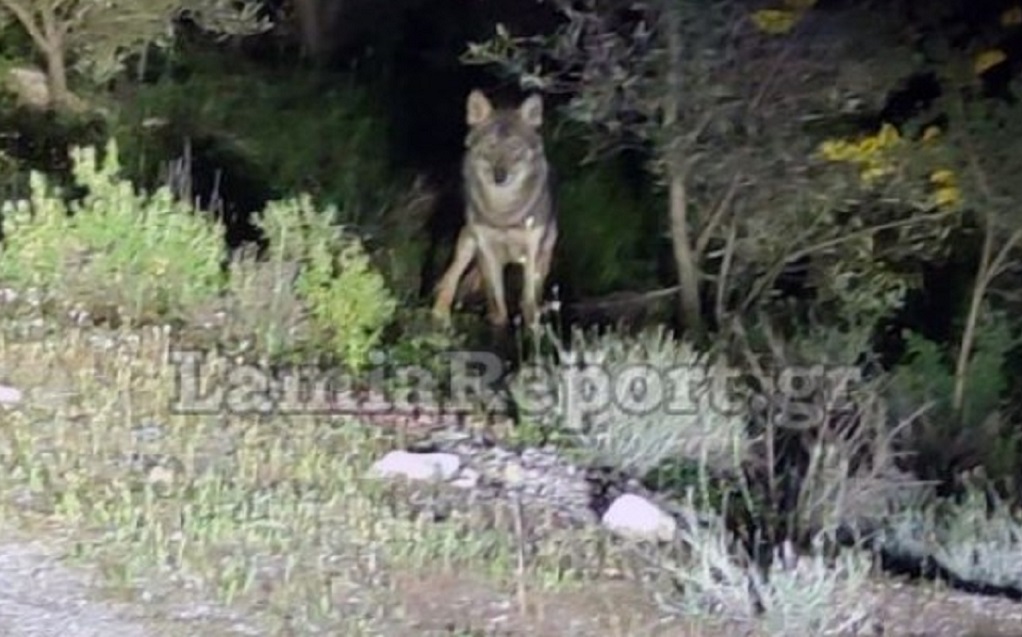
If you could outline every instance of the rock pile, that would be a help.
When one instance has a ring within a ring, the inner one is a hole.
[[[574,526],[590,526],[599,524],[622,538],[640,541],[671,542],[675,535],[678,520],[655,502],[655,498],[636,482],[610,479],[598,472],[585,470],[573,464],[552,448],[528,448],[520,452],[466,438],[450,440],[424,451],[394,450],[383,456],[370,468],[370,476],[383,479],[402,478],[414,481],[432,481],[471,491],[475,497],[494,500],[515,498],[524,505],[550,510]]]

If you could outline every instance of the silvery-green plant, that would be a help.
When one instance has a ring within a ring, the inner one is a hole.
[[[988,506],[987,495],[977,487],[969,485],[961,502],[934,500],[926,506],[908,511],[891,522],[879,543],[886,549],[913,559],[932,559],[951,574],[965,581],[999,587],[1022,588],[1022,519],[998,498],[993,497],[993,506]]]
[[[790,542],[775,550],[774,562],[767,579],[757,571],[752,572],[753,590],[763,609],[760,620],[768,636],[844,634],[871,616],[870,599],[864,592],[872,566],[871,557],[860,551],[845,551],[832,561],[823,558],[822,545],[818,544],[811,555],[795,557]]]
[[[592,336],[575,329],[569,346],[555,340],[557,353],[523,369],[512,381],[510,392],[527,420],[575,435],[592,460],[642,475],[669,459],[685,459],[718,465],[727,460],[734,467],[735,454],[744,453],[747,406],[735,395],[729,380],[738,375],[731,369],[694,349],[690,343],[676,339],[670,331],[659,327],[632,337],[611,332]]]
[[[713,615],[746,624],[756,624],[765,635],[774,636],[839,634],[860,624],[870,615],[870,598],[863,592],[872,564],[867,555],[851,551],[843,553],[835,560],[824,559],[819,541],[810,555],[797,557],[789,541],[776,548],[770,568],[762,569],[744,554],[720,517],[698,515],[691,496],[681,513],[682,522],[679,538],[690,558],[683,563],[661,565],[682,588],[683,595],[659,596],[661,605],[672,611],[691,616]]]

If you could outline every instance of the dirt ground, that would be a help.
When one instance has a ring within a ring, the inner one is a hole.
[[[743,634],[735,629],[667,618],[631,581],[605,582],[580,590],[555,593],[499,590],[481,578],[453,574],[399,573],[391,581],[396,610],[379,623],[376,634],[396,637],[433,635],[563,637],[600,635],[610,637],[720,637]],[[0,635],[14,637],[156,637],[269,635],[273,633],[223,607],[197,599],[169,604],[111,600],[85,569],[64,564],[58,557],[59,538],[30,538],[13,530],[0,535]],[[1022,603],[943,590],[936,587],[886,580],[875,584],[874,593],[883,596],[882,612],[875,620],[872,634],[888,637],[1022,637]]]

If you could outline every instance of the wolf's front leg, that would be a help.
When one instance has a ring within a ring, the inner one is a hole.
[[[553,253],[553,249],[556,242],[557,232],[556,226],[547,229],[545,236],[535,236],[528,244],[526,258],[524,262],[523,309],[523,318],[529,327],[535,329],[539,326],[540,312],[539,308],[542,302],[546,281],[549,275]]]
[[[498,258],[491,247],[481,241],[478,256],[486,290],[488,305],[487,319],[493,327],[502,328],[509,323],[503,272],[505,264]]]
[[[542,284],[540,269],[538,261],[538,251],[530,244],[527,256],[523,264],[522,307],[523,318],[527,327],[533,330],[537,329],[539,324],[539,300],[542,294]]]
[[[444,323],[449,322],[451,308],[461,278],[465,271],[471,263],[476,254],[477,244],[476,240],[467,228],[463,228],[458,237],[452,262],[444,274],[436,288],[436,299],[433,309],[433,316]]]

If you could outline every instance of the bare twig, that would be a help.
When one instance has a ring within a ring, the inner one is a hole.
[[[637,305],[671,296],[677,293],[680,288],[679,284],[656,290],[626,294],[617,294],[612,298],[578,301],[567,305],[572,309],[579,310],[594,310],[631,305]]]
[[[738,171],[732,178],[725,193],[721,198],[696,241],[694,252],[697,260],[701,261],[713,233],[726,212],[730,209],[731,204],[738,189],[739,182],[742,176]]]
[[[995,231],[989,218],[983,225],[984,239],[963,333],[956,359],[952,407],[959,414],[964,406],[964,397],[968,368],[971,361],[971,354],[982,311],[983,302],[994,279],[1001,274],[1011,252],[1022,239],[1022,229],[1016,229],[994,255]],[[993,191],[979,162],[977,153],[968,132],[963,132],[963,140],[968,152],[969,166],[975,177],[979,189],[989,205],[993,205],[995,200]]]

